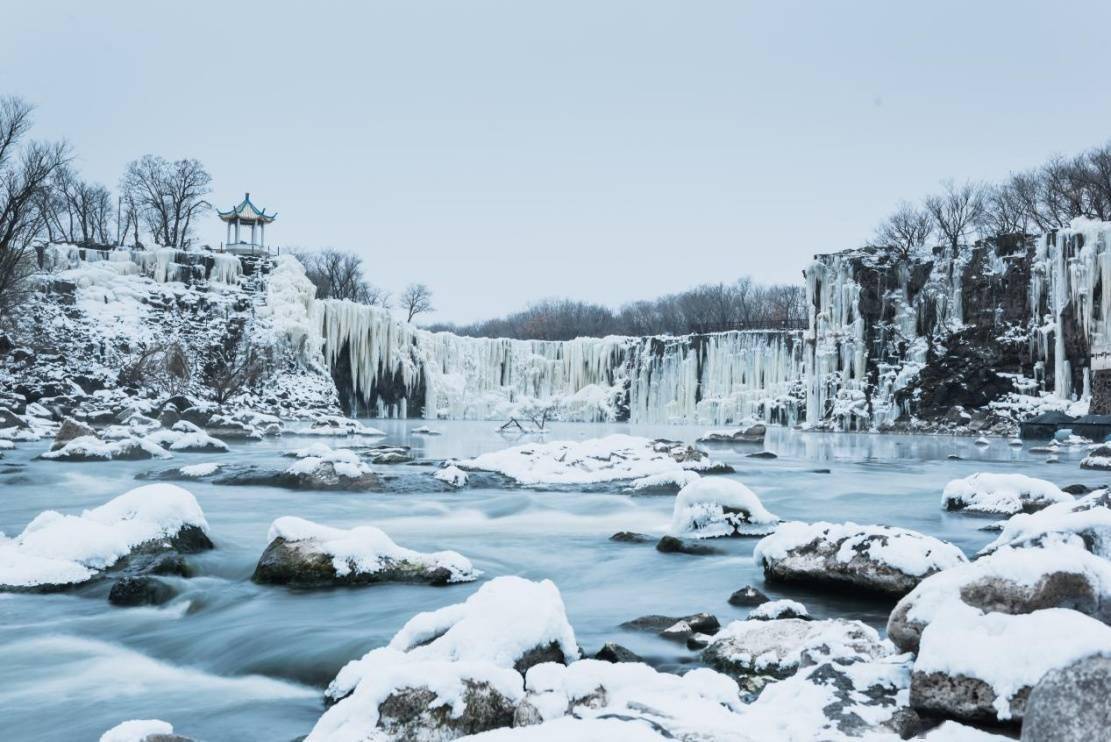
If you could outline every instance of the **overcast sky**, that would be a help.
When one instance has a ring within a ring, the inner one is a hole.
[[[542,296],[569,296],[611,305],[748,274],[765,281],[795,281],[811,255],[859,245],[897,200],[922,196],[946,177],[995,179],[1057,153],[1070,154],[1111,138],[1111,96],[1106,73],[1111,2],[723,2],[638,0],[317,2],[35,2],[8,2],[0,51],[0,94],[18,94],[38,106],[35,136],[70,140],[83,176],[114,188],[126,162],[148,153],[201,159],[214,178],[213,202],[226,209],[250,190],[254,203],[280,213],[267,238],[283,246],[340,247],[365,256],[370,281],[396,292],[412,281],[425,281],[435,292],[436,320],[472,320],[521,308]],[[210,216],[198,227],[200,240],[216,244],[224,235],[221,222]]]

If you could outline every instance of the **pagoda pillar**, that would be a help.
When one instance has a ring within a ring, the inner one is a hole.
[[[256,222],[252,221],[251,224],[251,245],[257,245],[256,236]]]
[[[235,220],[234,239],[235,243],[240,243],[240,222],[237,216]]]

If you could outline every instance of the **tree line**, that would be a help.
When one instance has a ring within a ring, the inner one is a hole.
[[[877,228],[871,244],[893,248],[905,257],[927,245],[939,243],[955,250],[977,239],[1047,233],[1067,226],[1072,219],[1079,217],[1111,222],[1111,142],[1085,151],[1071,158],[1055,156],[1036,168],[1012,173],[1000,183],[943,181],[941,190],[915,203],[904,200]]]
[[[605,306],[567,299],[546,299],[505,317],[462,325],[449,323],[432,325],[427,329],[469,336],[548,340],[568,340],[578,337],[597,337],[609,335],[680,335],[743,329],[797,329],[806,325],[805,296],[802,287],[797,285],[760,285],[747,276],[730,283],[706,284],[654,299],[631,302],[615,310]]]

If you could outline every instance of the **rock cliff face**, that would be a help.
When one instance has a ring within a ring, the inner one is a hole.
[[[838,429],[870,429],[959,427],[1012,429],[1017,420],[1048,408],[1084,412],[1091,393],[1091,349],[1105,347],[1110,285],[1102,277],[1111,275],[1111,224],[1077,221],[1068,229],[1042,236],[1013,236],[958,249],[942,248],[908,254],[892,249],[868,248],[818,256],[805,271],[810,318],[806,340],[807,424]]]

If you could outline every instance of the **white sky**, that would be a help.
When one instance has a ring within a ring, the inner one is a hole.
[[[1111,95],[1105,79],[1111,2],[779,2],[619,0],[257,3],[59,2],[8,3],[0,52],[0,94],[17,94],[38,105],[36,137],[69,139],[85,176],[114,188],[126,162],[147,153],[200,158],[215,178],[214,203],[226,209],[250,190],[255,204],[280,212],[267,237],[278,245],[351,248],[366,257],[370,281],[396,292],[413,280],[431,285],[439,311],[430,319],[465,321],[514,311],[541,297],[562,295],[614,305],[748,273],[764,281],[794,281],[811,255],[859,245],[898,199],[920,197],[946,177],[995,179],[1059,153],[1070,154],[1111,138]],[[222,240],[222,224],[211,216],[199,226],[202,241]]]

